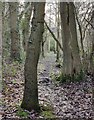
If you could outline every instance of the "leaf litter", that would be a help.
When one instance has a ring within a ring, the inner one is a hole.
[[[63,119],[68,119],[66,118],[74,119],[72,118],[83,119],[92,119],[94,114],[92,101],[92,80],[90,76],[86,76],[84,80],[80,82],[70,83],[65,83],[61,85],[58,82],[57,84],[53,82],[51,76],[51,72],[53,72],[55,74],[59,73],[60,69],[55,66],[55,56],[51,55],[39,61],[38,72],[38,85],[39,99],[39,103],[42,105],[51,105],[53,109],[53,113],[54,113],[56,117],[60,117]],[[2,115],[3,117],[12,118],[20,118],[17,114],[18,108],[22,102],[24,85],[24,77],[23,73],[24,68],[23,64],[18,65],[17,63],[17,67],[15,64],[14,69],[16,69],[15,73],[11,75],[9,72],[7,75],[7,73],[4,69],[3,74],[3,87],[4,85],[3,92],[3,102],[2,109],[3,113]],[[32,111],[31,111],[27,117],[32,118],[38,117],[42,118],[43,117],[38,115]],[[9,67],[13,66],[13,64],[12,63]]]

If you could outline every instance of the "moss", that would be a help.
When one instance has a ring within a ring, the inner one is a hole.
[[[17,116],[26,118],[26,116],[27,118],[29,114],[27,113],[29,112],[24,111],[22,108],[18,107],[18,109],[16,113]]]
[[[53,111],[43,111],[42,114],[43,117],[48,118],[54,118],[55,117],[52,112]]]
[[[55,116],[53,112],[53,108],[49,105],[45,106],[47,105],[43,106],[42,104],[41,109],[41,111],[40,115],[47,119],[54,118],[55,118]]]

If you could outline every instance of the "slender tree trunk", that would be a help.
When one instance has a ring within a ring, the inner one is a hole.
[[[11,43],[11,58],[14,60],[20,60],[20,40],[19,36],[18,23],[18,3],[16,2],[9,2],[9,6],[10,18],[10,29]]]
[[[41,48],[41,54],[44,59],[45,55],[45,44],[47,41],[47,29],[45,29],[44,32],[45,32],[42,39]],[[47,47],[47,46],[46,45],[46,47]],[[47,52],[47,49],[46,50]]]
[[[41,47],[42,51],[41,50],[42,54],[43,59],[45,57],[44,52],[44,47],[45,41],[42,40],[42,49]]]
[[[60,30],[60,25],[59,12],[60,14],[59,9],[59,4],[57,4],[56,13],[56,22],[57,34],[57,39],[60,43],[60,33],[59,28]],[[57,63],[59,60],[60,53],[60,49],[57,43],[56,44],[56,53],[57,51],[56,58]],[[58,14],[57,15],[57,13],[58,13]]]
[[[39,109],[38,93],[37,76],[37,67],[40,53],[40,49],[43,35],[44,29],[44,15],[45,3],[41,2],[35,2],[34,5],[34,15],[32,21],[32,25],[30,38],[28,42],[27,52],[25,64],[25,74],[24,72],[25,80],[25,84],[23,100],[21,106],[21,107],[30,111],[33,110],[38,111]]]
[[[42,42],[42,57],[44,58],[45,57],[44,54],[44,42]]]
[[[50,5],[49,12],[50,12],[49,15],[49,28],[51,28],[51,15],[52,17],[51,10],[51,6],[53,5]],[[50,46],[51,42],[49,36],[48,38],[48,52],[50,52],[50,48],[51,44]]]
[[[25,4],[25,10],[29,3],[30,5],[31,3],[31,6],[27,11],[25,14],[24,19],[24,25],[25,23],[23,30],[23,47],[25,52],[27,48],[27,41],[29,38],[30,33],[29,35],[30,31],[30,20],[33,8],[33,3],[27,2]]]
[[[3,5],[2,7],[3,3],[1,1],[0,4],[0,93],[2,89],[2,11]]]
[[[44,46],[44,54],[43,52],[45,58],[45,54],[48,52],[47,49],[48,51],[47,46],[48,48],[47,43],[47,34],[48,36],[47,32],[47,28],[45,28],[44,41],[45,41]]]
[[[84,48],[83,41],[82,28],[79,20],[77,15],[76,8],[75,9],[75,14],[78,25],[80,34],[80,38],[81,46],[81,53],[82,51],[81,56],[83,59],[84,57]]]

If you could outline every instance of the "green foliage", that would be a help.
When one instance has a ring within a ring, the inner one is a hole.
[[[53,111],[43,111],[42,113],[42,117],[43,116],[48,119],[49,118],[53,118],[54,116],[52,112]]]
[[[42,104],[41,109],[41,114],[40,112],[41,116],[42,116],[47,119],[54,118],[55,116],[53,112],[53,110],[51,106],[49,105],[43,106]]]
[[[82,81],[84,77],[84,73],[81,69],[80,73],[75,76],[74,77],[75,80],[78,81]]]
[[[18,107],[18,111],[17,111],[16,115],[20,117],[25,117],[25,118],[29,115],[28,112],[24,111],[22,108]]]
[[[83,80],[84,76],[84,72],[81,70],[79,74],[67,75],[60,74],[54,78],[56,79],[54,80],[61,82],[59,83],[63,83],[67,82],[65,83],[70,82],[79,82]]]

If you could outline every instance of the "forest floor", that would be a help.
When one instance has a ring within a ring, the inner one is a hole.
[[[59,83],[55,81],[55,76],[59,74],[60,74],[60,68],[57,67],[57,63],[55,61],[55,56],[53,53],[49,53],[45,58],[41,58],[39,61],[38,72],[38,82],[39,98],[39,102],[41,106],[43,106],[42,105],[46,107],[50,106],[52,110],[52,113],[48,112],[49,113],[46,112],[44,113],[46,118],[53,117],[58,117],[62,118],[59,120],[68,119],[66,118],[75,119],[84,119],[84,120],[88,119],[92,119],[94,114],[92,108],[93,108],[92,101],[92,81],[90,76],[86,76],[83,81],[79,82],[71,83],[67,83],[59,84]],[[0,112],[2,114],[3,118],[14,118],[25,117],[27,114],[24,112],[22,112],[20,107],[19,107],[21,103],[23,95],[24,83],[24,74],[23,76],[24,65],[22,64],[15,63],[9,64],[9,60],[8,63],[4,63],[3,74],[3,90],[2,109],[4,111]],[[32,118],[32,120],[37,116],[32,110],[31,112],[27,112],[29,113],[27,117]],[[37,117],[43,118],[43,115],[41,115]]]

